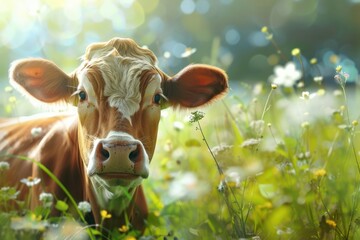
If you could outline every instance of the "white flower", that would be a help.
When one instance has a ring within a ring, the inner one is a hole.
[[[4,161],[0,161],[0,171],[4,171],[9,170],[10,166],[10,164],[9,163]]]
[[[274,75],[271,76],[270,79],[272,83],[277,85],[280,86],[287,87],[291,87],[295,85],[296,81],[300,80],[302,76],[302,75],[301,71],[297,70],[294,63],[292,62],[288,62],[285,66],[285,67],[280,66],[276,66],[274,69]]]
[[[198,178],[194,173],[190,172],[186,172],[182,174],[181,174],[174,179],[171,183],[169,189],[169,196],[173,198],[174,199],[195,199],[199,197],[208,191],[208,185],[200,180]]]
[[[319,83],[321,83],[323,81],[323,77],[321,76],[317,76],[313,78],[314,82]]]
[[[176,120],[173,124],[174,129],[178,131],[180,131],[184,128],[184,124],[181,122],[177,121]]]
[[[40,183],[41,179],[39,178],[33,177],[29,176],[31,177],[21,179],[20,182],[25,184],[29,187],[31,187]]]
[[[48,207],[50,208],[52,206],[53,202],[53,195],[50,193],[42,192],[39,196],[39,200],[43,203],[44,207]]]
[[[79,202],[78,205],[79,210],[84,213],[88,213],[91,212],[91,207],[90,203],[86,201],[81,201],[83,202]]]

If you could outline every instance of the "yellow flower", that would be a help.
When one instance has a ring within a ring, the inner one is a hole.
[[[32,221],[40,221],[42,217],[41,215],[37,215],[33,213],[32,212],[30,217]]]
[[[315,171],[314,174],[316,177],[322,177],[326,175],[326,170],[324,169],[319,169]]]
[[[336,72],[339,72],[337,73],[341,72],[342,68],[341,64],[340,66],[339,64],[336,68]]]
[[[277,89],[278,85],[277,87],[277,84],[273,84],[275,83],[271,84],[271,87],[273,90]]]
[[[317,64],[317,59],[316,58],[312,58],[310,61],[310,63],[314,65]]]
[[[352,125],[355,126],[359,125],[358,124],[358,122],[359,121],[356,120],[352,121]]]
[[[293,56],[300,56],[301,51],[300,50],[299,48],[294,48],[291,53],[292,53]]]
[[[102,220],[103,219],[111,218],[113,216],[105,210],[103,210],[99,213],[101,213]]]
[[[263,26],[261,29],[261,32],[264,33],[268,33],[268,27],[267,26]]]
[[[330,226],[332,228],[336,228],[337,225],[335,221],[331,220],[327,219],[329,220],[326,220],[326,224]]]
[[[123,233],[125,233],[129,231],[129,227],[125,225],[121,226],[118,230]]]
[[[266,39],[271,40],[272,40],[273,36],[270,32],[269,33],[268,27],[265,26],[261,28],[261,32],[265,35]]]

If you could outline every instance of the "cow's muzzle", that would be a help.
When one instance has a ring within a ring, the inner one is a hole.
[[[97,174],[104,178],[117,178],[130,180],[138,177],[147,178],[149,174],[149,158],[142,143],[126,133],[115,133],[111,132],[106,139],[100,139],[95,142],[89,161],[88,169],[87,171],[89,176]]]

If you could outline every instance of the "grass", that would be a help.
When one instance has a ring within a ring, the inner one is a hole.
[[[302,54],[297,48],[294,61],[300,61],[302,77],[290,87],[264,83],[234,85],[230,95],[224,100],[201,112],[185,113],[165,109],[160,122],[157,148],[152,162],[150,179],[144,182],[150,212],[144,237],[132,230],[130,225],[121,226],[117,229],[109,229],[110,237],[118,239],[327,239],[358,239],[360,219],[359,210],[360,187],[358,110],[356,103],[358,88],[346,82],[348,76],[341,68],[334,68],[335,84],[327,86],[318,79],[314,82],[306,77]],[[52,237],[62,235],[67,239],[78,239],[82,237],[101,238],[100,233],[84,223],[68,211],[67,203],[59,199],[53,204],[40,206],[34,211],[30,211],[24,202],[18,202],[21,210],[13,209],[11,203],[15,201],[19,190],[9,186],[0,186],[0,239]],[[281,59],[287,58],[276,43],[272,34],[265,30]],[[50,217],[47,212],[54,207],[62,210],[62,216],[57,218]],[[311,64],[316,70],[318,78],[321,74],[316,61],[312,60]],[[11,109],[16,109],[16,101],[10,100]],[[112,217],[103,212],[103,222]],[[7,167],[1,167],[0,175]],[[298,84],[304,81],[308,84]]]

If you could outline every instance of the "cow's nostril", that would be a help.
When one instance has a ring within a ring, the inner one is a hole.
[[[139,154],[139,152],[138,148],[133,151],[131,153],[130,151],[129,158],[134,164],[136,162]]]

